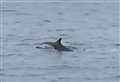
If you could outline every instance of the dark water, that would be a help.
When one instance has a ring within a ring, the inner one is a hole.
[[[3,25],[3,29],[1,26],[1,36],[0,38],[2,42],[1,49],[1,60],[0,79],[4,82],[118,82],[120,77],[119,70],[119,55],[120,51],[119,50],[120,44],[119,40],[118,12],[118,3],[108,2],[89,3],[77,2],[72,3],[70,2],[66,3],[62,2],[58,3],[48,2],[4,2],[3,6],[0,10],[0,12],[2,15],[2,20],[1,25]],[[55,41],[61,37],[63,38],[62,43],[67,46],[73,47],[73,52],[59,52],[51,48],[45,49],[36,49],[35,47],[40,45],[41,42],[48,41]]]

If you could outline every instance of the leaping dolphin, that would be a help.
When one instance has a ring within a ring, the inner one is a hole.
[[[60,38],[55,42],[44,42],[41,44],[47,44],[51,46],[55,49],[59,51],[72,51],[72,50],[64,46],[61,42],[62,38]]]

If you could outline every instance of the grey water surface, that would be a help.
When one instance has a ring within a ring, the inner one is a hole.
[[[4,2],[2,7],[0,9],[0,13],[3,14],[1,18],[3,22],[0,24],[4,26],[1,28],[2,32],[2,36],[0,38],[2,42],[3,47],[1,49],[3,53],[0,54],[2,64],[0,71],[0,78],[2,82],[119,82],[120,77],[119,68],[119,58],[120,52],[119,48],[120,44],[119,39],[119,31],[120,33],[118,22],[119,24],[118,18],[119,14],[118,7],[118,2],[103,2],[105,1],[97,2],[52,2],[17,2]],[[59,38],[63,38],[62,43],[66,46],[68,46],[74,50],[71,52],[59,52],[52,48],[44,49],[37,49],[36,46],[45,47],[40,45],[41,42],[50,41],[55,41]]]

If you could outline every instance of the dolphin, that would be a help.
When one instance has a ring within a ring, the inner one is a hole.
[[[46,44],[51,46],[55,49],[59,51],[72,51],[72,50],[68,48],[61,43],[62,38],[59,38],[57,41],[53,42],[44,42],[41,44]]]

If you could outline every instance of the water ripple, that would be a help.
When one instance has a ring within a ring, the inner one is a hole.
[[[16,44],[16,46],[31,46],[31,44],[27,43],[20,43]]]
[[[0,12],[16,12],[16,10],[0,10]]]
[[[55,65],[57,66],[53,66],[43,67],[36,67],[38,68],[28,67],[32,69],[45,70],[64,70],[75,69],[76,70],[81,68],[78,66],[74,66],[62,65]]]
[[[12,74],[0,73],[0,76],[3,77],[16,77],[18,75]]]

